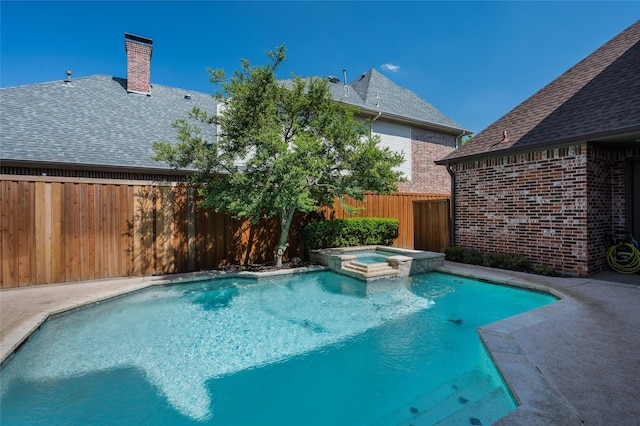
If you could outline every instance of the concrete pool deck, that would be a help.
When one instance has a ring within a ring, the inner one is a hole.
[[[514,285],[549,291],[562,297],[561,301],[479,328],[480,335],[521,406],[495,424],[503,425],[637,425],[640,421],[640,284],[634,285],[635,277],[623,276],[630,284],[613,281],[618,275],[602,275],[607,281],[591,278],[555,278],[446,262],[442,271],[510,285]],[[201,273],[151,277],[141,277],[71,283],[0,290],[0,361],[9,357],[48,316],[154,285],[207,279],[212,273]]]

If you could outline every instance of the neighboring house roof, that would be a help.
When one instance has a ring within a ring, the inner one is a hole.
[[[195,106],[210,113],[217,112],[217,103],[213,97],[207,94],[159,85],[150,85],[148,81],[153,40],[125,33],[129,80],[101,75],[0,89],[0,160],[5,166],[58,167],[97,170],[116,169],[164,173],[171,169],[167,164],[153,160],[153,141],[172,142],[176,140],[176,129],[171,125],[178,119],[187,118],[189,111]],[[347,85],[331,79],[329,85],[335,100],[356,106],[363,114],[428,128],[458,136],[469,132],[411,91],[398,86],[373,68]],[[215,127],[203,128],[201,134],[205,140],[214,141]]]
[[[472,132],[465,129],[445,115],[432,105],[410,90],[400,87],[375,69],[371,69],[351,82],[346,84],[334,77],[329,77],[329,85],[334,99],[357,107],[361,112],[376,115],[380,112],[382,117],[435,129],[458,136],[464,133],[468,134]]]
[[[478,134],[470,141],[438,162],[440,164],[462,161],[477,157],[500,155],[504,153],[577,142],[595,141],[612,146],[625,146],[629,144],[637,144],[640,140],[640,22],[639,20],[604,45]]]
[[[55,165],[100,168],[126,168],[165,171],[169,168],[168,164],[153,161],[153,141],[172,142],[176,140],[176,129],[171,126],[176,119],[185,118],[194,105],[210,113],[216,111],[216,101],[208,94],[153,84],[149,96],[126,92],[126,79],[102,75],[74,79],[69,83],[61,80],[52,82],[0,89],[0,160],[4,163],[44,163],[48,166]],[[208,134],[203,128],[203,136],[213,138],[216,134]]]

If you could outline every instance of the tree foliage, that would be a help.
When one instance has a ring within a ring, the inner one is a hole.
[[[203,205],[256,223],[262,216],[279,218],[281,233],[275,256],[275,265],[280,266],[294,212],[313,212],[323,205],[332,206],[335,195],[343,201],[345,196],[362,199],[364,190],[383,194],[393,192],[402,174],[394,169],[402,163],[403,155],[378,146],[378,139],[372,137],[367,122],[355,119],[356,109],[333,100],[327,80],[318,78],[304,79],[295,76],[285,81],[276,80],[276,71],[285,58],[285,47],[267,52],[270,62],[265,66],[253,66],[246,60],[241,60],[241,68],[228,78],[223,69],[209,70],[211,81],[220,87],[214,95],[221,105],[219,113],[210,113],[194,108],[187,117],[174,123],[177,133],[177,143],[155,142],[155,160],[164,161],[174,168],[193,168],[195,172],[190,179],[203,197]],[[217,125],[219,130],[216,140],[205,140],[200,127]]]

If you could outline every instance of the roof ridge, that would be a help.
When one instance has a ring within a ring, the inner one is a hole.
[[[66,81],[63,79],[52,80],[43,82],[29,83],[22,84],[15,86],[2,87],[0,90],[10,89],[17,88],[21,88],[29,86],[39,86],[53,84],[62,82]],[[78,77],[74,77],[71,82],[79,80],[85,80],[90,78],[101,77],[118,78],[116,77],[105,74],[93,74],[85,76]]]

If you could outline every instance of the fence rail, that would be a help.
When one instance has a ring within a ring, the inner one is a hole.
[[[263,220],[254,225],[211,210],[198,207],[196,197],[184,184],[143,181],[35,176],[0,175],[0,288],[130,276],[161,274],[211,269],[231,264],[258,263],[272,260],[280,225],[274,220]],[[399,193],[385,196],[367,195],[364,203],[350,200],[356,207],[361,207],[360,217],[387,217],[400,219],[400,235],[394,245],[407,248],[414,248],[414,219],[412,203],[417,200],[433,199],[444,196]],[[303,256],[303,248],[296,228],[315,215],[295,217],[287,257]],[[335,218],[351,217],[337,203],[335,208],[320,210],[320,217]]]

